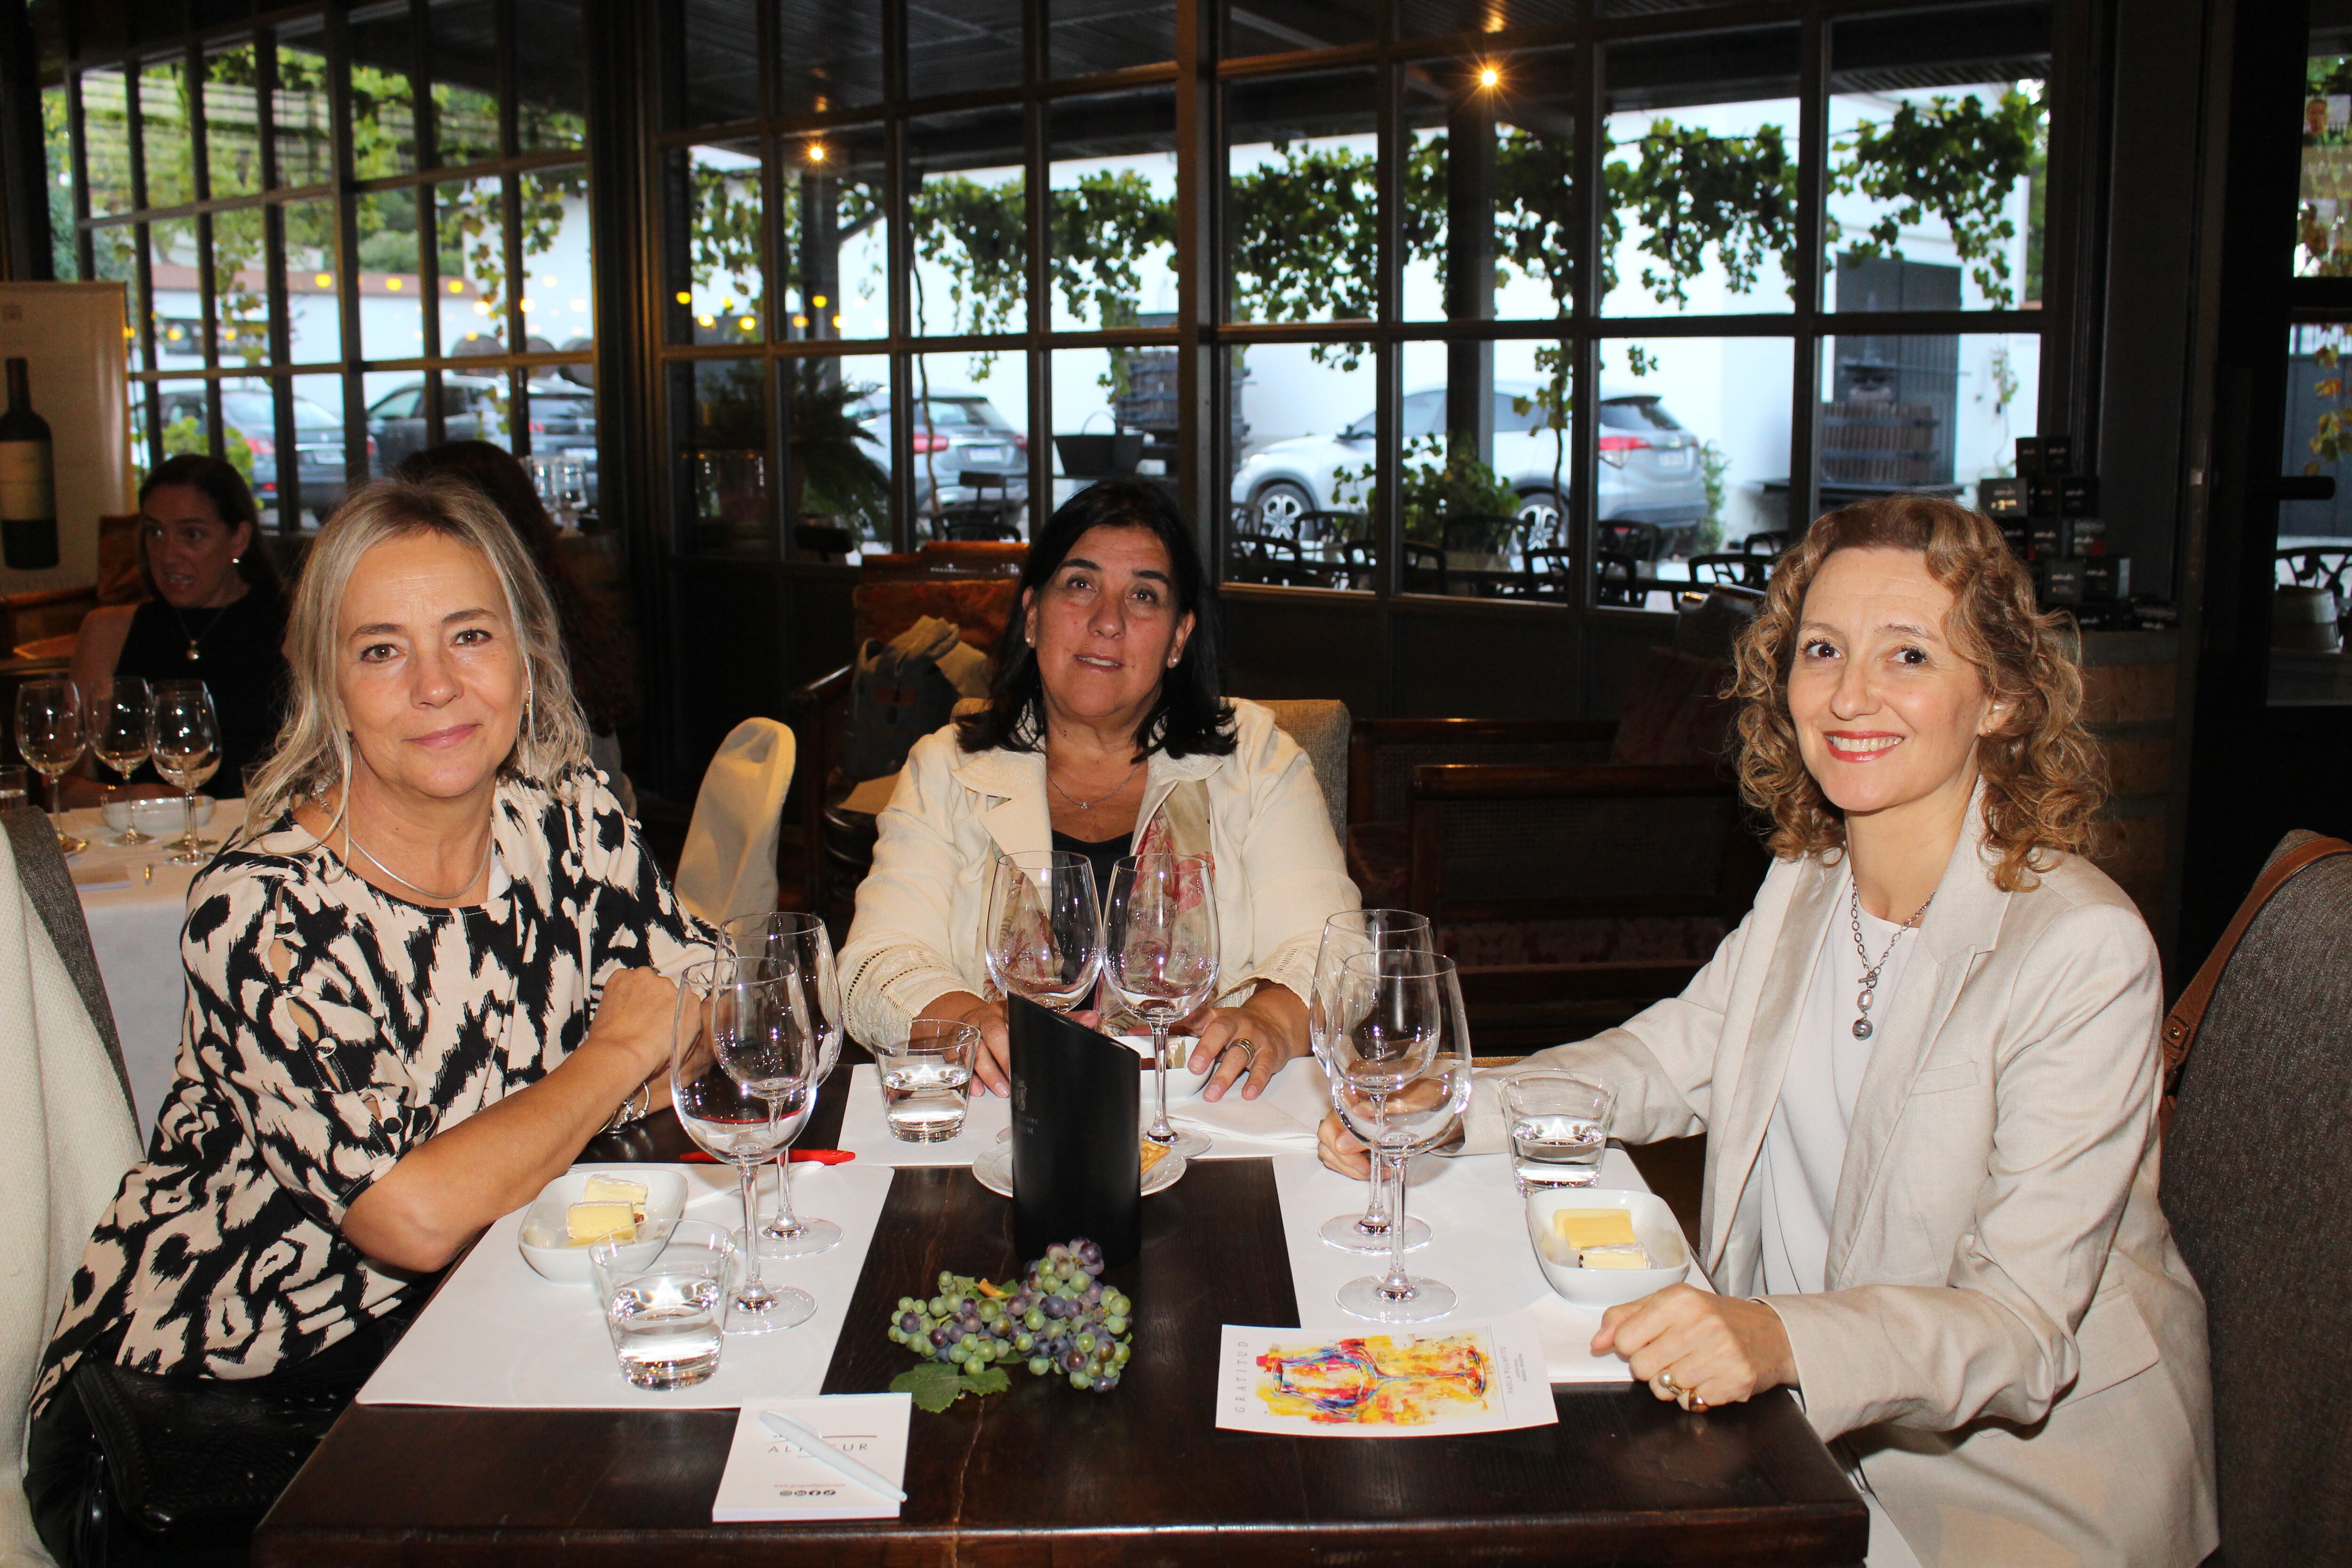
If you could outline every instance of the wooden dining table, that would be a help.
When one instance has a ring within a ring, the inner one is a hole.
[[[1107,1275],[1137,1300],[1133,1358],[1115,1392],[1097,1395],[1017,1371],[1010,1392],[912,1415],[901,1518],[815,1523],[713,1523],[709,1515],[737,1416],[731,1410],[515,1410],[352,1405],[263,1522],[253,1549],[259,1568],[359,1568],[371,1564],[563,1564],[567,1568],[647,1568],[651,1564],[1071,1565],[1112,1563],[1232,1568],[1286,1564],[1641,1563],[1861,1564],[1868,1538],[1864,1506],[1788,1393],[1777,1390],[1745,1405],[1689,1415],[1639,1387],[1554,1389],[1558,1425],[1494,1434],[1361,1439],[1268,1436],[1218,1429],[1213,1415],[1221,1325],[1296,1326],[1300,1322],[1269,1161],[1196,1161],[1180,1183],[1145,1203],[1142,1251]],[[1008,1203],[960,1168],[898,1169],[823,1384],[827,1394],[880,1391],[913,1360],[883,1331],[900,1295],[926,1293],[941,1270],[1000,1278],[1017,1272]],[[622,1138],[598,1141],[586,1158],[676,1160],[690,1144],[667,1113]],[[821,1147],[836,1137],[845,1091],[824,1095],[801,1142]]]

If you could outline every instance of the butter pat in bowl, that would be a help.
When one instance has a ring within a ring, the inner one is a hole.
[[[686,1177],[675,1170],[655,1165],[577,1166],[549,1184],[525,1212],[518,1244],[526,1261],[541,1276],[562,1283],[590,1281],[589,1251],[593,1241],[606,1236],[632,1238],[639,1224],[681,1217],[688,1195]]]
[[[1539,1266],[1555,1293],[1580,1306],[1600,1309],[1637,1300],[1685,1279],[1689,1259],[1684,1235],[1668,1205],[1654,1194],[1622,1189],[1557,1188],[1529,1192],[1525,1205],[1528,1231]]]

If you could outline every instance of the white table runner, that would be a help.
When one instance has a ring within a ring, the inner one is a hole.
[[[516,1245],[523,1210],[495,1222],[358,1394],[361,1403],[491,1407],[687,1409],[739,1407],[746,1404],[810,1396],[819,1394],[895,1173],[887,1165],[855,1163],[831,1167],[803,1163],[793,1169],[794,1208],[802,1216],[828,1218],[842,1227],[843,1241],[814,1258],[761,1263],[763,1279],[804,1289],[817,1300],[815,1316],[795,1328],[751,1336],[727,1335],[717,1373],[700,1384],[671,1392],[636,1389],[624,1380],[592,1286],[548,1280],[530,1268]],[[680,1165],[689,1184],[687,1215],[732,1227],[741,1224],[736,1173],[730,1166]],[[860,1329],[881,1334],[879,1322]]]
[[[1554,1384],[1621,1384],[1631,1381],[1625,1364],[1613,1355],[1596,1357],[1588,1349],[1601,1313],[1573,1305],[1553,1292],[1535,1259],[1507,1157],[1498,1154],[1449,1159],[1426,1155],[1413,1163],[1407,1210],[1432,1226],[1432,1241],[1405,1256],[1409,1273],[1439,1279],[1458,1292],[1457,1308],[1439,1321],[1487,1322],[1524,1310],[1538,1322],[1549,1375]],[[1341,1310],[1334,1300],[1339,1288],[1352,1279],[1386,1272],[1386,1257],[1343,1252],[1320,1240],[1319,1227],[1333,1215],[1364,1208],[1366,1185],[1328,1170],[1312,1155],[1285,1153],[1272,1161],[1302,1328],[1365,1331],[1378,1327]],[[1605,1152],[1599,1185],[1647,1191],[1630,1157],[1614,1147]],[[1691,1282],[1706,1287],[1695,1263]]]

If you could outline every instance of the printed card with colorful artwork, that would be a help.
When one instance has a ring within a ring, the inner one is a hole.
[[[1402,1436],[1480,1433],[1556,1424],[1557,1418],[1538,1329],[1531,1320],[1517,1315],[1484,1323],[1360,1326],[1360,1330],[1296,1330],[1224,1325],[1222,1337],[1217,1426],[1226,1429],[1318,1436]]]

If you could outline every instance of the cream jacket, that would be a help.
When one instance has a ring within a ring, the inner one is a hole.
[[[2028,890],[2004,894],[1991,883],[1974,808],[1882,1026],[1862,1088],[1835,1200],[1824,1293],[1765,1298],[1787,1325],[1808,1418],[1824,1439],[1842,1437],[1923,1564],[2195,1564],[2218,1543],[2204,1304],[2158,1205],[2160,971],[2151,939],[2135,907],[2100,870],[2070,857]],[[1825,926],[1846,920],[1837,870],[1809,858],[1778,863],[1746,918],[1683,994],[1591,1040],[1542,1052],[1511,1072],[1564,1067],[1597,1070],[1619,1087],[1614,1131],[1631,1143],[1708,1132],[1702,1232],[1704,1266],[1726,1294],[1752,1295],[1760,1278],[1759,1155]],[[1500,1114],[1482,1084],[1469,1148],[1499,1147]]]
[[[873,868],[857,890],[855,919],[840,958],[850,1035],[863,1042],[900,1042],[926,1005],[950,991],[986,994],[990,982],[981,944],[990,870],[997,855],[1053,847],[1044,753],[961,751],[952,724],[917,742],[879,825]],[[1218,1001],[1237,1005],[1261,981],[1282,984],[1306,998],[1324,922],[1333,913],[1360,907],[1308,758],[1262,707],[1235,700],[1237,745],[1230,756],[1150,757],[1137,838],[1178,784],[1206,780],[1221,945]]]

